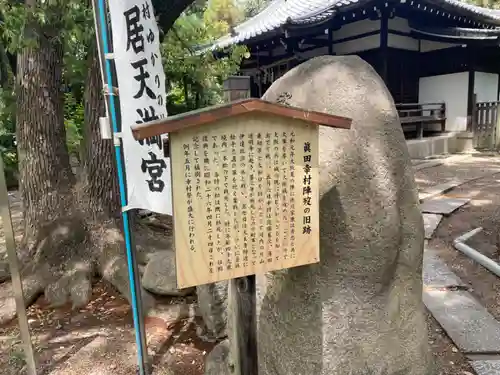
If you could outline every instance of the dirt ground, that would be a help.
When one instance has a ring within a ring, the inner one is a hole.
[[[100,281],[95,287],[92,301],[83,309],[72,311],[70,307],[55,309],[49,308],[42,297],[27,310],[37,362],[38,374],[49,375],[128,375],[137,373],[136,350],[131,310],[127,302],[110,287]],[[153,375],[203,375],[205,355],[213,348],[214,344],[201,341],[196,336],[196,317],[179,319],[178,308],[180,302],[185,306],[192,305],[195,301],[175,299],[176,304],[164,304],[162,318],[147,318],[146,323],[148,346]],[[2,375],[18,375],[26,373],[23,350],[21,346],[17,321],[13,321],[0,328],[0,367]]]
[[[49,308],[42,297],[27,310],[38,364],[38,373],[44,375],[128,375],[137,373],[136,352],[131,312],[125,300],[110,287],[102,282],[95,284],[92,301],[83,309],[72,311],[69,307],[57,309]],[[468,243],[486,255],[498,259],[496,252],[496,233],[498,225],[495,213],[500,204],[500,196],[496,187],[500,182],[500,157],[456,157],[442,166],[422,170],[415,173],[418,187],[423,188],[445,182],[454,178],[487,176],[453,190],[447,195],[472,198],[471,202],[442,221],[429,245],[439,250],[440,255],[461,279],[470,285],[472,292],[496,318],[500,319],[500,285],[497,278],[451,247],[452,239],[479,226],[484,227],[484,231]],[[154,375],[203,375],[204,359],[215,344],[200,341],[195,334],[197,316],[185,312],[194,310],[195,299],[165,299],[161,301],[161,312],[146,321],[149,352]],[[459,352],[432,316],[428,313],[429,341],[441,375],[470,375],[474,373],[463,354]],[[27,373],[16,320],[0,327],[0,374],[5,375],[21,375]],[[20,204],[13,195],[13,216],[16,232],[20,234]],[[0,239],[0,250],[3,246],[3,235]]]

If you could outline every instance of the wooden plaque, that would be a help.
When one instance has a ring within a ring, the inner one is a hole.
[[[319,262],[318,125],[309,121],[282,116],[272,113],[249,112],[235,116],[218,119],[197,127],[188,127],[170,134],[173,192],[174,230],[178,287],[182,288],[259,273]]]

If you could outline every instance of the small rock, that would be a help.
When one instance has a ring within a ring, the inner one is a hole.
[[[459,350],[455,347],[452,347],[452,352],[457,353],[458,351]]]
[[[117,365],[115,364],[111,364],[110,367],[111,370],[113,370],[117,368]]]
[[[3,282],[10,279],[10,268],[8,263],[6,262],[0,262],[0,282]]]
[[[172,296],[185,296],[194,292],[194,288],[177,289],[177,283],[174,252],[170,251],[163,251],[154,254],[150,257],[149,261],[144,270],[144,273],[142,277],[142,284],[144,288],[154,294]]]
[[[227,336],[227,311],[228,283],[225,281],[215,283],[211,284],[201,285],[196,288],[198,299],[198,310],[203,319],[208,336],[219,339]],[[200,337],[204,336],[202,332],[198,332],[198,336]]]

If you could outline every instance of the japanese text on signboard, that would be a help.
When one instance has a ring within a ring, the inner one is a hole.
[[[318,258],[318,186],[317,163],[318,158],[317,129],[299,122],[293,126],[288,122],[273,118],[272,127],[266,122],[249,119],[240,126],[236,118],[226,125],[205,126],[201,129],[187,130],[172,134],[173,177],[177,182],[174,188],[175,233],[176,259],[180,286],[189,286],[316,262]],[[191,265],[197,269],[190,272]]]

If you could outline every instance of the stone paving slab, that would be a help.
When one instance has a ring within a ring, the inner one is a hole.
[[[443,194],[468,181],[466,180],[453,180],[444,183],[428,187],[419,193],[419,197],[420,201],[438,196]]]
[[[427,239],[431,239],[433,234],[434,233],[443,217],[442,215],[436,214],[423,214],[424,225],[425,233],[425,238]]]
[[[429,287],[443,288],[450,287],[467,287],[467,285],[456,275],[448,268],[445,262],[441,260],[434,250],[427,249],[424,251],[423,268],[423,282],[424,286]]]
[[[423,296],[424,303],[458,348],[464,353],[500,353],[500,324],[470,293],[463,291],[455,291],[424,289]]]
[[[427,199],[423,201],[421,205],[421,209],[423,213],[430,213],[448,215],[457,209],[469,202],[471,200],[468,198],[446,198],[442,197],[442,198]]]
[[[477,360],[475,361],[471,361],[470,363],[477,375],[499,375],[500,373],[500,360]]]

